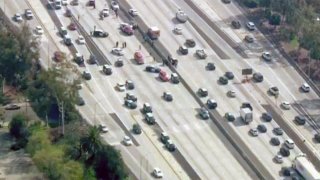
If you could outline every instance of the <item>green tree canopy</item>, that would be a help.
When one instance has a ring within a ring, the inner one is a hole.
[[[11,121],[10,120],[9,126],[10,134],[16,138],[20,138],[24,137],[28,135],[26,127],[27,118],[23,115],[22,114],[18,114],[14,116],[13,117]]]

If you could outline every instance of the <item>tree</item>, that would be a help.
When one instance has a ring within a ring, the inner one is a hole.
[[[124,163],[121,157],[120,152],[113,148],[112,146],[107,145],[102,148],[101,148],[97,154],[97,156],[95,159],[94,167],[95,167],[97,177],[102,179],[119,180],[126,179],[128,175],[124,167]]]
[[[24,137],[28,135],[26,128],[26,123],[27,119],[24,115],[20,114],[18,114],[14,116],[10,122],[9,125],[10,134],[16,138],[20,138]]]
[[[280,25],[281,20],[281,16],[278,14],[272,14],[270,18],[269,19],[269,24],[273,25],[277,26],[275,25]]]
[[[63,167],[61,173],[61,179],[70,180],[79,180],[84,178],[84,170],[81,164],[78,162],[71,160],[70,160],[63,164]]]
[[[89,128],[87,135],[82,138],[81,137],[80,144],[81,142],[81,147],[82,151],[89,154],[90,155],[89,159],[91,159],[95,157],[95,156],[102,146],[102,143],[100,135],[100,130],[97,126],[93,126]]]
[[[29,139],[29,141],[27,147],[27,152],[34,156],[35,153],[40,150],[45,149],[51,145],[51,141],[49,139],[49,135],[47,129],[44,128],[40,126],[36,126],[38,127],[32,127],[35,128],[31,130],[31,135]]]

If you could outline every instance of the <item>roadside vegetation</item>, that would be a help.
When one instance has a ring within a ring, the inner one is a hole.
[[[70,73],[64,70],[65,64],[61,63],[60,68],[53,68],[46,71],[42,69],[38,61],[39,57],[39,40],[32,36],[31,32],[27,26],[23,26],[22,30],[16,34],[5,29],[0,29],[0,76],[1,82],[4,82],[27,97],[32,107],[37,114],[43,121],[35,121],[29,118],[24,114],[18,114],[14,116],[9,124],[9,131],[11,136],[15,138],[15,143],[11,147],[12,150],[17,150],[23,148],[28,152],[37,166],[45,175],[49,179],[60,179],[73,180],[84,179],[88,180],[93,179],[127,179],[127,174],[120,152],[113,147],[108,145],[103,142],[100,135],[101,131],[97,126],[90,127],[83,119],[75,107],[78,97],[79,79],[74,79],[70,80]],[[65,133],[61,134],[61,127],[59,122],[61,118],[60,106],[63,106],[65,115]],[[1,90],[0,97],[0,103],[4,105],[10,101]]]
[[[320,29],[320,0],[238,0],[240,4],[242,4],[249,8],[250,12],[249,16],[257,20],[262,28],[268,29],[265,33],[271,33],[276,41],[288,44],[291,46],[290,50],[286,52],[294,59],[299,62],[302,50],[307,52],[304,58],[305,59],[304,63],[314,63],[310,69],[304,69],[305,72],[313,79],[320,80],[320,74],[317,70],[319,69],[320,51],[320,37],[318,33]],[[310,57],[311,61],[308,60]]]

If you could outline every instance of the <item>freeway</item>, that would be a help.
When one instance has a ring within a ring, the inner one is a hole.
[[[143,18],[149,26],[157,25],[161,30],[161,34],[160,41],[166,45],[171,54],[177,54],[178,58],[180,61],[178,69],[179,73],[183,76],[195,91],[201,87],[207,88],[210,95],[219,103],[218,112],[223,115],[227,110],[237,115],[241,102],[249,101],[253,104],[255,111],[254,116],[258,121],[253,123],[248,126],[245,126],[240,122],[235,123],[232,127],[252,150],[258,158],[275,177],[276,178],[281,169],[281,165],[278,165],[273,162],[273,158],[277,153],[279,149],[276,147],[272,147],[269,143],[270,138],[274,136],[271,130],[278,126],[275,122],[269,123],[264,123],[269,130],[266,134],[262,134],[260,138],[253,138],[247,135],[249,128],[252,128],[261,123],[260,118],[261,113],[265,111],[260,104],[265,102],[260,99],[256,99],[255,95],[249,94],[246,89],[252,89],[250,84],[242,84],[241,69],[246,66],[240,64],[240,67],[235,59],[219,61],[219,57],[209,49],[209,45],[206,45],[206,49],[208,53],[208,59],[213,59],[217,67],[220,67],[214,72],[206,72],[204,67],[208,61],[198,60],[194,60],[193,50],[189,49],[190,56],[183,56],[176,53],[179,46],[183,44],[186,37],[190,37],[190,34],[194,34],[194,30],[189,23],[177,25],[177,23],[174,19],[175,13],[178,8],[183,6],[181,5],[165,5],[169,2],[165,3],[157,2],[157,3],[146,1],[139,3],[129,1],[140,13]],[[224,87],[217,84],[217,79],[227,71],[231,70],[235,73],[236,79],[230,86]],[[230,102],[226,101],[226,92],[231,89],[236,90],[238,97],[234,99],[230,99]],[[183,35],[181,36],[174,35],[171,30],[175,26],[179,26],[183,28]],[[225,51],[234,56],[240,58],[231,48],[226,48]],[[283,166],[291,164],[292,157],[285,160]],[[191,16],[190,18],[196,17],[192,11],[193,10],[188,9],[187,14]],[[288,136],[284,136],[281,141],[283,142]],[[300,153],[298,149],[293,153],[295,154]],[[162,8],[155,8],[155,6],[160,7]],[[194,71],[197,67],[198,71]],[[151,9],[154,11],[147,11]],[[143,8],[145,6],[148,8]]]
[[[110,35],[107,39],[100,39],[94,38],[94,40],[99,47],[113,63],[116,57],[109,53],[111,48],[116,44],[116,41],[120,42],[127,41],[127,48],[125,48],[125,66],[121,68],[115,68],[115,72],[122,75],[118,77],[125,77],[129,78],[135,82],[137,89],[135,93],[142,102],[150,102],[155,110],[155,116],[160,126],[169,133],[172,138],[177,144],[178,148],[187,159],[196,163],[195,169],[202,172],[208,178],[211,176],[221,177],[226,172],[232,171],[234,173],[229,177],[242,177],[247,180],[248,176],[242,168],[224,146],[215,133],[213,133],[210,127],[214,125],[210,123],[199,121],[196,117],[198,106],[183,87],[160,82],[156,76],[144,72],[144,66],[137,66],[131,59],[132,55],[138,48],[140,44],[134,37],[123,37],[117,28],[120,23],[113,14],[103,20],[98,20],[98,12],[86,7],[82,3],[77,7],[71,7],[72,11],[77,15],[86,12],[85,15],[80,17],[80,22],[87,32],[91,31],[93,26],[108,31]],[[160,97],[164,91],[170,91],[174,96],[174,102],[169,104]],[[223,164],[229,164],[231,160],[235,166],[230,171],[226,165],[222,166],[218,163],[208,162],[207,159],[217,159],[217,161],[223,161]],[[135,112],[131,113],[140,124],[146,124],[142,121],[143,117],[140,113]],[[155,64],[152,58],[146,55],[148,64]],[[97,9],[100,10],[105,5],[97,1]],[[114,78],[114,85],[121,80]],[[123,95],[117,95],[121,100]],[[159,137],[152,137],[157,140]],[[162,68],[169,72],[165,67]],[[148,53],[142,49],[145,54]],[[213,139],[208,141],[205,139]],[[100,83],[105,85],[105,82]],[[138,103],[140,107],[142,105]]]
[[[279,102],[287,100],[292,104],[293,110],[284,113],[285,120],[299,136],[299,138],[305,141],[310,145],[310,149],[316,149],[316,154],[320,159],[320,145],[314,142],[313,137],[315,133],[319,133],[320,129],[318,125],[319,117],[318,108],[319,110],[319,97],[314,89],[309,93],[303,93],[300,88],[305,81],[303,78],[294,68],[266,38],[258,31],[253,32],[253,33],[261,50],[257,51],[251,48],[250,44],[244,42],[243,40],[245,35],[249,34],[248,31],[243,28],[233,31],[230,25],[232,19],[237,19],[241,21],[243,25],[248,21],[242,14],[242,9],[234,3],[226,5],[219,1],[214,2],[214,1],[201,0],[199,1],[193,1],[210,17],[213,22],[220,22],[219,27],[231,38],[242,46],[247,46],[248,50],[247,53],[251,55],[251,59],[242,64],[247,64],[263,74],[270,80],[272,85],[276,85],[280,90],[280,97],[277,101]],[[304,126],[297,126],[293,120],[295,116],[300,114],[305,115],[311,118],[309,122]],[[274,57],[274,62],[269,64],[261,62],[260,58],[262,50],[270,51]],[[261,87],[261,85],[257,91],[265,91],[270,87]],[[268,98],[274,101],[272,97]]]

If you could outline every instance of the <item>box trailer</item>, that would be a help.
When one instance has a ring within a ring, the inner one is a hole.
[[[320,174],[315,168],[312,163],[308,160],[305,154],[301,154],[297,156],[293,162],[293,167],[304,179],[309,180],[320,180]]]

